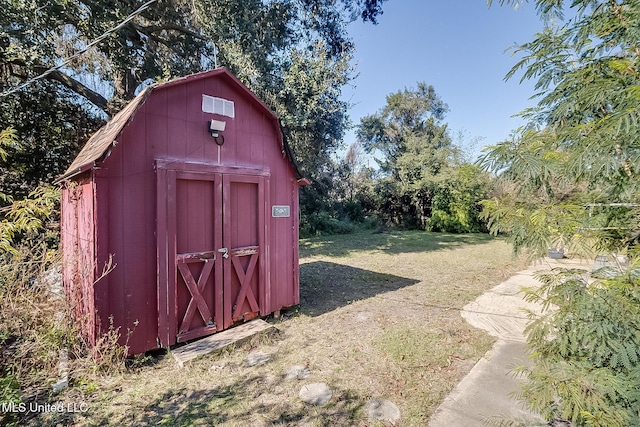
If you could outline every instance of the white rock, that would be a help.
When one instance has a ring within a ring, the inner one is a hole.
[[[330,400],[332,396],[332,392],[328,386],[324,383],[314,383],[303,386],[300,391],[299,394],[300,399],[307,403],[317,405],[324,405]]]
[[[301,365],[295,365],[290,367],[285,371],[284,375],[285,379],[289,380],[294,379],[305,379],[309,377],[311,373],[308,367]]]
[[[365,412],[370,419],[382,420],[395,421],[399,420],[401,415],[398,407],[393,403],[387,400],[383,399],[373,399],[368,401],[365,405]]]

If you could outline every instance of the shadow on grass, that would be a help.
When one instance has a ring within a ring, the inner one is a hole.
[[[397,254],[411,252],[421,252],[455,248],[461,246],[487,243],[496,238],[487,234],[476,233],[460,234],[427,232],[418,230],[408,231],[400,231],[389,233],[377,233],[370,230],[365,230],[343,235],[335,235],[309,238],[300,240],[300,257],[321,256],[341,257],[356,251],[379,251],[390,254]]]
[[[312,316],[317,316],[348,304],[354,301],[369,298],[381,293],[392,291],[415,284],[418,280],[400,277],[395,275],[379,273],[349,266],[323,261],[308,262],[300,265],[300,309],[302,313]]]
[[[333,396],[327,404],[320,406],[306,404],[298,398],[297,392],[304,383],[297,380],[285,380],[284,377],[270,378],[251,372],[240,376],[234,383],[197,390],[171,389],[151,400],[128,401],[121,408],[112,404],[110,413],[104,412],[97,414],[61,414],[53,423],[73,424],[80,421],[88,421],[90,425],[132,425],[145,427],[158,426],[211,426],[228,425],[239,426],[274,425],[285,426],[312,425],[329,425],[334,426],[353,425],[355,420],[362,419],[365,397],[353,392],[333,388]]]

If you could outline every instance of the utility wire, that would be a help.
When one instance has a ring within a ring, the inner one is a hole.
[[[85,53],[94,46],[102,41],[113,33],[124,27],[128,23],[158,0],[150,0],[132,13],[119,24],[105,32],[104,33],[75,54],[67,58],[60,64],[47,70],[41,74],[33,78],[27,80],[22,84],[0,93],[0,97],[4,97],[10,95],[23,89],[37,81],[44,78],[53,72],[63,68],[76,58]]]

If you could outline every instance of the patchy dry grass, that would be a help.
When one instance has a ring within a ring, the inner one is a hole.
[[[484,235],[454,235],[419,232],[401,232],[386,234],[358,233],[348,235],[308,239],[301,241],[301,306],[278,321],[272,320],[280,332],[256,337],[240,345],[194,361],[182,369],[178,368],[170,355],[162,354],[140,360],[125,374],[100,377],[88,381],[75,378],[75,386],[58,397],[65,402],[87,403],[88,412],[51,414],[30,420],[32,424],[118,425],[241,426],[383,426],[366,419],[363,407],[369,398],[386,398],[397,404],[402,413],[401,426],[424,426],[441,400],[491,346],[493,340],[485,334],[468,326],[460,316],[459,308],[525,266],[523,262],[512,259],[510,248],[503,242]],[[318,407],[307,406],[297,397],[301,386],[313,382],[326,382],[335,392],[329,404]],[[285,380],[284,371],[292,365],[308,365],[311,375],[306,380]],[[252,349],[270,353],[272,359],[263,366],[248,367],[245,359]]]

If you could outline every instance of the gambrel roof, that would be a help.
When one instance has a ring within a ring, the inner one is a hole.
[[[306,181],[302,176],[293,158],[291,151],[282,134],[278,117],[254,94],[231,73],[223,67],[187,76],[163,83],[156,83],[145,88],[135,98],[113,117],[89,139],[80,152],[63,175],[57,179],[57,182],[68,180],[74,176],[92,168],[102,161],[112,147],[117,146],[117,141],[124,128],[133,118],[138,110],[146,101],[152,91],[162,88],[189,83],[198,80],[216,76],[223,79],[236,89],[248,95],[254,105],[264,113],[273,123],[278,130],[278,139],[281,145],[282,152],[288,159],[295,173],[297,179]]]

